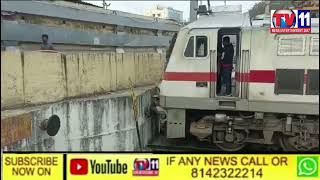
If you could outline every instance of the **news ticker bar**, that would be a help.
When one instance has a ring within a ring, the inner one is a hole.
[[[53,180],[65,179],[70,180],[77,180],[88,179],[95,180],[116,179],[123,180],[152,178],[169,180],[175,178],[180,180],[197,179],[248,179],[271,180],[280,179],[301,180],[305,179],[307,180],[320,179],[319,172],[319,155],[314,154],[302,155],[287,155],[283,154],[265,155],[237,155],[215,154],[185,154],[181,155],[177,154],[94,154],[31,154],[8,154],[2,154],[3,180],[36,180],[40,179]]]

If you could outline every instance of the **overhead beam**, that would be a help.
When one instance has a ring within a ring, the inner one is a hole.
[[[164,47],[169,46],[169,42],[172,37],[166,36],[137,35],[106,33],[96,33],[96,32],[73,30],[64,28],[56,27],[51,27],[43,25],[29,24],[17,24],[13,22],[3,20],[1,23],[1,41],[11,41],[26,42],[41,43],[41,34],[45,33],[49,35],[50,42],[58,44],[70,44],[83,45],[106,46],[133,47]],[[28,31],[28,35],[24,34]]]
[[[1,1],[1,11],[6,11],[32,15],[60,18],[78,21],[92,22],[99,23],[116,25],[121,26],[133,27],[147,29],[155,29],[169,31],[177,31],[181,28],[178,24],[170,23],[158,22],[151,20],[138,18],[134,17],[122,16],[114,14],[109,14],[100,12],[96,12],[92,11],[57,5],[49,2],[33,1]]]

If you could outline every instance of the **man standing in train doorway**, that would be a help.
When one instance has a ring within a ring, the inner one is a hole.
[[[230,37],[226,36],[224,37],[223,38],[223,46],[224,46],[222,50],[223,53],[222,54],[221,62],[222,68],[222,83],[225,87],[226,90],[224,94],[220,94],[223,96],[232,96],[231,87],[231,77],[233,66],[234,47],[233,46],[231,42],[230,44]]]

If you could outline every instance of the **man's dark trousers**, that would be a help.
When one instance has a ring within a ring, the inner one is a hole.
[[[225,84],[226,90],[226,95],[232,94],[231,93],[231,78],[232,68],[223,68],[222,74],[223,80],[223,84]]]

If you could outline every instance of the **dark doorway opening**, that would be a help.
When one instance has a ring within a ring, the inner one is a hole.
[[[237,66],[240,61],[240,28],[221,28],[218,32],[218,36],[217,47],[218,51],[217,56],[217,81],[216,92],[217,96],[226,96],[235,97],[237,96],[236,85],[236,81],[235,79]],[[229,39],[229,45],[224,45],[223,41]],[[232,58],[232,60],[229,59]]]

